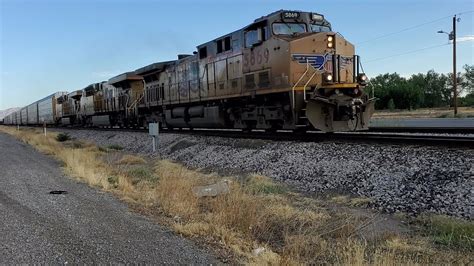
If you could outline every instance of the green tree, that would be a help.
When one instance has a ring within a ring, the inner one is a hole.
[[[459,99],[460,105],[461,106],[465,106],[474,107],[474,92],[469,94]]]
[[[416,88],[421,91],[422,95],[421,99],[418,103],[420,107],[438,107],[445,106],[449,105],[449,99],[450,101],[449,93],[449,89],[447,86],[447,76],[443,74],[438,73],[433,70],[429,70],[426,74],[416,74],[412,75],[408,81],[410,85]],[[448,95],[448,97],[445,96]]]
[[[394,111],[395,107],[395,104],[393,99],[390,99],[388,102],[388,108],[390,111]]]
[[[397,99],[391,96],[395,92],[404,84],[406,83],[406,80],[397,73],[391,73],[393,74],[385,73],[387,74],[382,74],[375,77],[371,79],[368,86],[366,90],[371,96],[373,92],[375,96],[378,99],[375,105],[376,109],[386,109],[388,106],[388,101],[392,98],[394,98],[394,101],[398,103]],[[402,107],[396,106],[400,108]]]
[[[452,90],[453,86],[452,81],[452,73],[444,74],[437,73],[433,70],[429,70],[426,74],[421,73],[412,75],[408,80],[396,73],[391,73],[382,74],[370,79],[369,83],[365,90],[369,95],[373,95],[378,99],[375,105],[376,109],[390,109],[396,104],[396,108],[401,109],[414,109],[422,107],[442,107],[451,105],[453,95]],[[457,74],[459,96],[467,94],[463,99],[463,104],[469,104],[472,96],[470,94],[474,93],[474,65],[463,65],[464,72]]]
[[[467,65],[467,64],[463,66],[464,72],[461,77],[461,87],[462,91],[460,92],[464,92],[468,94],[473,93],[474,93],[474,65]]]

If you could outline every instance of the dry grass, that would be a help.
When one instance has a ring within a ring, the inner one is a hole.
[[[197,238],[229,251],[237,263],[258,264],[352,264],[356,265],[369,264],[393,265],[397,264],[456,263],[467,263],[472,254],[436,246],[426,238],[418,237],[409,238],[393,235],[382,237],[373,242],[367,242],[356,237],[359,228],[368,221],[345,212],[331,212],[318,204],[318,202],[290,192],[281,184],[277,184],[265,177],[255,175],[239,181],[229,177],[230,193],[213,197],[198,198],[191,192],[194,187],[213,183],[222,179],[217,176],[200,173],[169,161],[157,161],[153,170],[147,169],[143,158],[132,156],[124,156],[117,161],[131,166],[125,170],[117,170],[116,163],[104,161],[104,152],[94,146],[84,145],[79,148],[74,148],[56,141],[53,133],[45,137],[34,130],[17,131],[13,128],[1,127],[1,131],[9,133],[34,146],[40,151],[54,156],[63,162],[68,173],[83,180],[89,184],[117,194],[126,201],[150,210],[158,209],[162,219],[166,223],[178,233],[193,238]],[[333,202],[341,201],[347,205],[364,205],[368,199],[335,198]]]
[[[453,118],[453,108],[420,108],[422,109],[410,110],[394,110],[396,111],[380,110],[376,111],[373,116],[374,119],[398,119],[421,118]],[[458,118],[470,117],[474,117],[474,107],[458,107]]]
[[[331,201],[338,204],[345,205],[353,207],[364,207],[369,205],[373,200],[369,198],[363,197],[351,197],[344,195],[338,195],[340,196],[335,196],[330,199],[330,201]]]
[[[146,160],[141,157],[135,155],[131,155],[125,154],[118,162],[117,160],[117,164],[133,165],[138,164],[145,164],[146,162]]]

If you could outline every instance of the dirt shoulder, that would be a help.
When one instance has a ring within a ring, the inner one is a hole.
[[[16,140],[11,136],[0,132],[0,214],[0,230],[2,237],[0,252],[0,264],[65,264],[69,263],[80,264],[126,264],[131,263],[202,264],[217,263],[216,259],[206,251],[197,247],[191,242],[175,234],[168,229],[140,215],[129,212],[126,204],[109,194],[105,194],[82,183],[78,183],[69,177],[65,176],[60,163],[52,158],[35,150],[30,146]],[[50,191],[65,191],[66,194],[51,194]]]

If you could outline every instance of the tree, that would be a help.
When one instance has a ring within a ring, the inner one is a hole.
[[[393,99],[390,99],[388,102],[388,106],[387,106],[390,111],[393,111],[395,108],[395,104]]]
[[[410,85],[416,87],[420,90],[423,95],[419,103],[420,107],[437,107],[446,106],[450,104],[450,90],[447,86],[447,76],[443,74],[438,73],[433,70],[429,70],[426,74],[416,74],[412,75],[408,81]]]
[[[429,107],[427,108],[450,106],[452,103],[453,94],[452,73],[446,74],[442,74],[438,73],[433,70],[429,70],[426,74],[422,73],[416,74],[407,79],[396,73],[388,74],[381,74],[371,79],[365,90],[370,95],[374,95],[377,99],[375,106],[376,109],[390,109],[395,106],[399,109],[414,109],[422,107]],[[458,84],[459,98],[463,98],[463,104],[469,104],[472,98],[471,94],[474,94],[474,65],[464,65],[464,72],[457,75],[458,79]],[[467,94],[465,98],[461,96]]]
[[[474,107],[474,92],[469,94],[459,99],[460,105],[461,106],[467,106]]]
[[[462,76],[460,85],[462,89],[461,93],[462,92],[464,92],[468,94],[473,93],[474,93],[474,65],[467,65],[467,64],[463,66],[464,71],[465,71],[461,76],[461,78]]]
[[[397,98],[395,98],[391,95],[393,94],[406,83],[406,80],[397,73],[393,73],[391,74],[387,73],[385,74],[381,74],[370,80],[368,87],[366,89],[367,92],[371,94],[374,93],[375,97],[378,99],[375,104],[376,109],[386,109],[388,105],[388,101],[392,98],[394,98],[394,101],[398,103]]]

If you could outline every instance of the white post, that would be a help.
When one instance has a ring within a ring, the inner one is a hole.
[[[159,124],[157,123],[149,123],[149,135],[153,137],[152,138],[153,152],[156,152],[156,144],[157,140],[156,139],[159,134]]]
[[[43,127],[44,135],[46,138],[46,122],[43,121]]]
[[[20,129],[19,123],[17,126],[17,131],[21,130]]]

